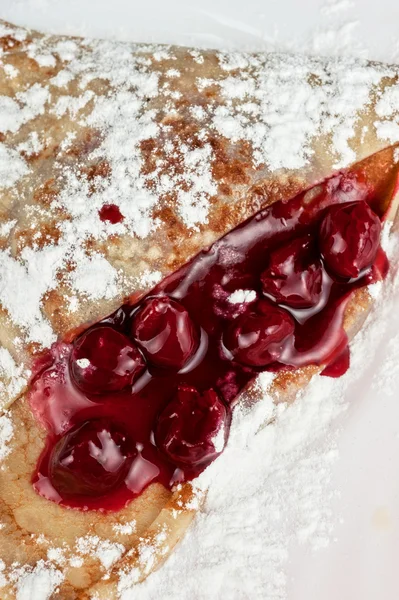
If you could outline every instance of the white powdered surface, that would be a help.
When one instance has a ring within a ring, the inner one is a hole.
[[[11,440],[13,436],[13,427],[11,419],[6,415],[8,414],[4,414],[0,416],[0,463],[8,455],[10,450],[8,445]]]
[[[112,543],[107,540],[100,539],[98,536],[86,536],[86,537],[78,539],[76,543],[76,547],[77,553],[84,556],[87,555],[95,556],[98,558],[105,569],[109,569],[122,555],[125,549],[122,544]]]
[[[27,567],[16,568],[13,574],[16,585],[16,600],[47,600],[56,589],[63,579],[62,573],[58,570],[51,566],[46,565],[43,561],[39,561],[34,569]]]
[[[129,575],[121,574],[119,590],[122,600],[220,600],[284,600],[286,596],[286,571],[291,544],[300,543],[317,550],[329,544],[334,526],[331,503],[337,492],[331,485],[331,466],[337,458],[338,431],[334,423],[345,410],[344,391],[349,382],[355,381],[373,360],[368,349],[382,329],[372,316],[369,325],[353,345],[352,368],[342,379],[317,378],[292,406],[274,406],[266,393],[272,377],[266,373],[258,378],[265,398],[250,410],[236,409],[230,440],[224,454],[203,473],[198,482],[200,487],[209,489],[205,507],[182,542],[161,570],[133,589]],[[333,19],[351,5],[345,0],[325,4],[323,15],[331,20],[328,27],[319,27],[305,47],[302,40],[299,49],[328,54],[364,55],[364,47],[352,36],[353,24],[339,22],[335,28]],[[192,227],[206,220],[206,197],[213,193],[212,182],[206,169],[208,146],[199,152],[187,152],[192,201],[181,191],[179,197],[181,218]],[[58,549],[49,550],[47,563],[39,564],[33,569],[16,569],[15,574],[17,600],[47,600],[62,580],[62,573],[55,567],[64,560]],[[96,298],[95,280],[87,287],[88,273],[102,270],[110,295],[117,284],[117,272],[100,257],[93,256],[89,261],[80,256],[72,284],[77,291]],[[77,555],[74,566],[79,566],[82,555],[95,553],[107,568],[124,552],[122,544],[108,546],[106,541],[93,536],[77,540]],[[145,236],[156,223],[150,223],[147,217],[155,198],[145,193],[130,216],[124,197],[116,198],[136,235]],[[305,161],[307,157],[300,153],[307,132],[296,130],[292,146],[277,148],[277,154],[262,143],[264,133],[259,130],[259,150],[278,168],[284,152],[294,160]],[[123,147],[125,132],[118,125],[113,109],[116,99],[105,99],[110,104],[92,115],[92,122],[97,123],[106,116],[114,132],[103,142],[113,148]],[[66,243],[69,235],[80,238],[85,235],[85,215],[77,200],[81,191],[76,183],[76,194],[63,199],[72,213],[77,210],[74,231],[64,231]],[[7,170],[9,159],[0,143],[0,172],[5,186],[11,186],[24,172],[27,164],[13,160],[13,170]],[[52,339],[52,334],[41,321],[39,332],[34,330],[39,316],[34,312],[18,316],[31,330],[31,338],[46,344]],[[215,126],[233,138],[237,132],[237,122],[242,122],[241,136],[255,136],[253,131],[245,132],[245,121],[240,114],[234,124],[222,113],[215,120]],[[31,117],[9,105],[0,124],[4,129],[16,127],[17,122]],[[347,144],[348,133],[331,123],[335,131],[337,148],[343,160],[350,160],[350,150]],[[392,360],[386,367],[385,380],[388,384],[398,362],[399,339],[391,339]],[[391,97],[381,98],[378,110],[382,120],[388,116],[392,103],[398,101],[399,90],[391,90]],[[4,449],[12,434],[11,421],[4,415],[0,424],[0,447]],[[51,264],[41,285],[46,289],[51,285],[58,257],[53,255]],[[232,80],[225,81],[226,93],[244,94],[248,91]],[[265,82],[276,95],[276,102],[280,102],[279,91],[285,82],[276,76],[274,81]],[[40,65],[50,64],[52,57],[40,53],[40,49],[32,49],[32,56]],[[146,137],[154,124],[149,121],[141,123],[136,135]],[[56,107],[59,114],[80,109],[69,101]],[[21,285],[29,285],[35,270],[21,272]],[[248,290],[242,290],[231,302],[251,301]],[[112,227],[97,222],[98,236],[108,235]],[[73,66],[73,42],[58,49],[69,56]],[[62,87],[69,81],[69,73],[59,74],[56,84]],[[120,526],[120,534],[134,532],[134,522]],[[44,99],[36,89],[35,110],[39,113]],[[392,127],[380,132],[387,139],[398,138]],[[136,182],[138,165],[130,165],[130,181]],[[42,5],[42,0],[24,0],[21,5]],[[92,210],[93,216],[102,204],[101,192]],[[39,147],[40,140],[32,139],[26,151]],[[298,97],[299,105],[305,114],[309,107]],[[391,308],[385,297],[383,301],[385,313]],[[278,123],[264,122],[267,127],[278,127]],[[148,95],[155,82],[148,81]],[[10,259],[3,254],[4,266]],[[175,72],[169,72],[171,78],[179,75]],[[278,34],[274,45],[279,48]],[[120,108],[124,99],[117,99]]]

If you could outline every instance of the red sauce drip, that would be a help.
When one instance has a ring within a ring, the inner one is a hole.
[[[114,204],[104,204],[99,211],[99,215],[102,222],[107,221],[113,224],[119,223],[123,221],[124,217],[120,211],[119,207]]]
[[[346,373],[349,368],[350,364],[350,352],[348,344],[339,356],[338,356],[322,371],[321,375],[336,378],[340,377]]]
[[[339,238],[339,245],[328,245],[327,230],[336,235],[333,222],[328,221],[323,231],[323,247],[334,254],[332,263],[350,267],[351,256],[362,269],[357,278],[344,279],[328,269],[318,243],[321,224],[329,214],[329,207],[338,203],[371,201],[372,195],[362,179],[346,172],[325,182],[317,195],[304,192],[290,200],[277,202],[240,225],[159,284],[140,302],[132,306],[127,304],[83,334],[74,344],[56,343],[32,382],[30,400],[33,411],[48,432],[47,443],[33,477],[33,484],[38,493],[58,503],[81,509],[119,510],[153,481],[167,486],[196,477],[222,450],[228,433],[232,407],[241,391],[263,370],[291,370],[311,364],[325,366],[324,374],[336,377],[344,373],[349,363],[347,337],[343,327],[344,310],[354,290],[384,277],[389,266],[375,236],[377,216],[360,205],[349,210],[356,213],[356,227],[352,229],[345,213],[342,218],[352,237],[348,247]],[[238,305],[230,303],[228,298],[237,288],[257,291],[257,301]],[[111,327],[120,337],[111,336],[115,348],[109,356],[101,344],[105,343],[104,327]],[[99,348],[86,352],[82,338],[100,326],[101,332],[88,338],[98,340]],[[362,260],[362,246],[376,261],[366,266]],[[105,389],[95,390],[96,382],[106,381]],[[353,238],[353,230],[366,237],[361,240]],[[131,349],[135,343],[140,356]],[[363,223],[361,214],[371,221]]]

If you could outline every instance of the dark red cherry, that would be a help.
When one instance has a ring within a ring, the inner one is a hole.
[[[182,368],[193,355],[198,348],[199,340],[198,332],[186,309],[182,305],[166,296],[150,298],[143,303],[142,307],[134,316],[132,327],[132,336],[149,362],[156,366],[178,369]]]
[[[236,318],[231,324],[223,338],[223,343],[237,361],[245,365],[256,367],[262,367],[278,360],[287,342],[294,332],[294,320],[288,312],[262,299],[256,304],[254,308]]]
[[[294,308],[309,308],[316,305],[319,301],[322,289],[322,262],[314,251],[311,236],[309,235],[304,237],[296,239],[272,252],[270,256],[269,266],[261,275],[263,292],[278,303],[282,303]]]
[[[158,418],[155,434],[155,439],[158,446],[172,461],[179,465],[188,465],[193,466],[210,461],[220,454],[224,448],[226,441],[229,427],[227,409],[214,391],[210,389],[200,394],[194,387],[180,387],[175,396],[167,405]]]
[[[144,360],[139,350],[126,336],[108,326],[98,326],[84,332],[77,340],[72,351],[70,361],[70,370],[74,381],[79,388],[86,393],[99,394],[121,390],[131,384],[142,372],[144,368]]]
[[[121,485],[126,477],[133,459],[137,454],[137,450],[132,442],[120,428],[105,419],[95,419],[76,426],[63,436],[54,447],[49,462],[49,477],[53,486],[62,498],[81,496],[101,496],[112,491]]]
[[[320,247],[325,263],[330,270],[337,275],[344,278],[356,278],[374,262],[379,247],[381,228],[381,223],[378,217],[364,200],[335,205],[328,209],[320,225],[319,240]]]

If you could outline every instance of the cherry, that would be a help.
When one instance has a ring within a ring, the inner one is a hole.
[[[159,415],[155,433],[155,439],[158,446],[172,461],[179,465],[188,465],[193,466],[210,461],[222,452],[226,442],[228,431],[228,422],[227,409],[213,389],[200,393],[195,388],[186,386],[179,388],[176,394]]]
[[[322,289],[322,262],[313,252],[311,235],[296,239],[270,253],[269,267],[262,273],[261,277],[263,292],[278,303],[282,303],[294,308],[309,308],[316,305],[319,301]]]
[[[193,355],[199,346],[199,337],[198,332],[186,309],[182,305],[166,296],[150,298],[144,302],[142,307],[134,316],[132,327],[132,336],[149,362],[156,366],[178,369],[182,368]]]
[[[262,367],[278,360],[285,345],[294,332],[294,320],[288,312],[264,300],[260,300],[254,308],[236,318],[231,324],[223,338],[223,342],[225,346],[239,363],[255,367]]]
[[[320,225],[319,238],[319,244],[326,266],[335,274],[346,279],[357,278],[366,269],[370,267],[375,260],[379,245],[381,229],[380,220],[365,201],[356,201],[332,206],[327,211]]]
[[[112,491],[121,485],[126,477],[133,459],[138,454],[135,446],[122,430],[105,419],[94,419],[78,425],[73,428],[60,439],[53,448],[49,463],[49,477],[53,486],[62,497],[87,496],[101,496]]]
[[[83,333],[77,340],[72,351],[70,361],[70,370],[75,383],[84,392],[94,394],[102,394],[112,391],[119,391],[131,384],[142,372],[144,368],[144,361],[140,352],[125,335],[107,326],[98,326],[90,329]]]

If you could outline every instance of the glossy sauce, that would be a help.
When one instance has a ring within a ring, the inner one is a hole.
[[[308,236],[315,241],[312,251],[316,260],[321,260],[317,242],[320,222],[329,206],[341,202],[372,200],[372,193],[360,178],[343,173],[319,185],[317,194],[306,192],[288,201],[276,202],[226,235],[158,285],[143,299],[133,306],[126,304],[101,322],[132,338],[132,325],[146,299],[158,296],[167,296],[181,305],[190,316],[198,335],[195,353],[180,370],[151,365],[149,360],[144,371],[132,386],[120,391],[98,395],[82,392],[72,380],[69,365],[72,344],[57,343],[52,349],[32,383],[30,402],[35,414],[48,431],[47,443],[33,478],[33,486],[44,497],[71,507],[83,509],[118,510],[143,490],[150,482],[159,482],[168,487],[196,476],[209,464],[209,460],[195,466],[176,464],[157,448],[154,433],[160,413],[182,387],[190,387],[202,393],[213,390],[227,410],[225,425],[227,436],[231,410],[239,395],[261,370],[278,371],[291,370],[313,364],[325,367],[323,374],[335,377],[342,375],[349,366],[349,353],[343,319],[345,308],[354,290],[384,277],[387,270],[387,260],[380,247],[375,263],[355,280],[339,279],[326,270],[323,262],[321,291],[315,305],[307,308],[280,306],[292,316],[295,332],[284,342],[279,359],[262,367],[245,366],[234,359],[222,341],[233,321],[257,304],[231,304],[227,298],[238,289],[256,290],[258,299],[263,297],[261,278],[272,251],[299,237]],[[122,429],[135,448],[129,473],[120,484],[105,493],[91,494],[62,494],[53,487],[51,473],[54,447],[69,430],[93,419],[104,419]],[[112,212],[102,216],[108,219],[115,218]]]

